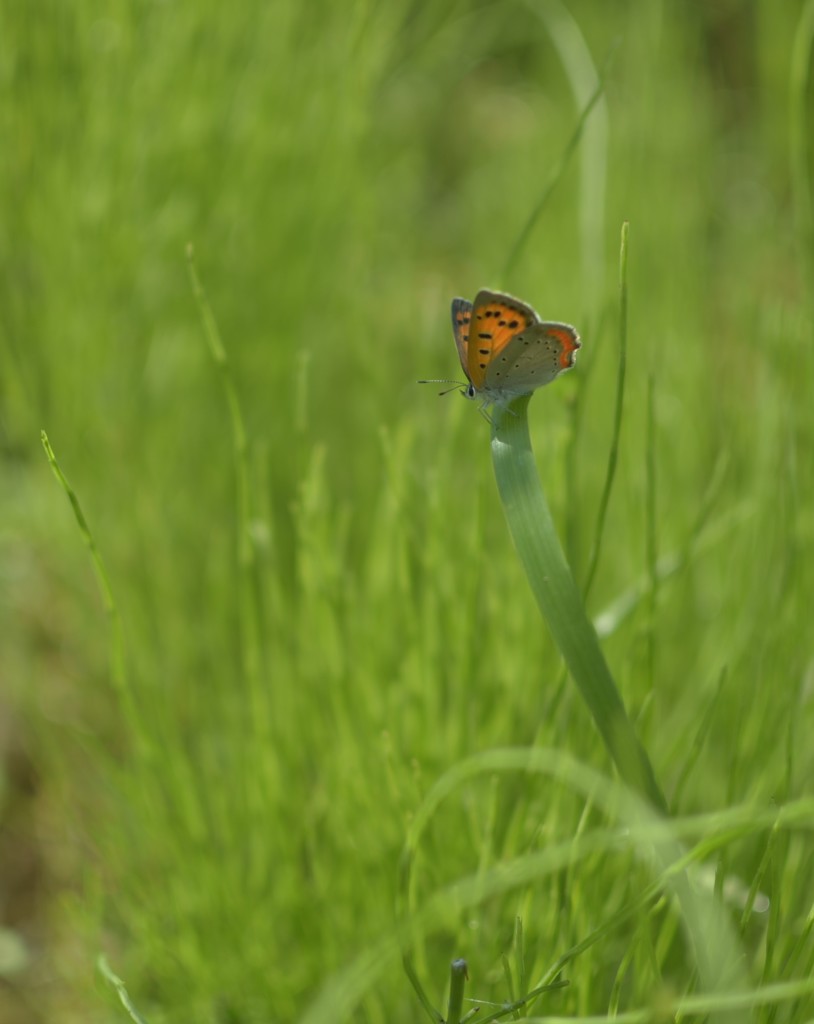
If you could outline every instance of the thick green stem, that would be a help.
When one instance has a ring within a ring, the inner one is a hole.
[[[450,976],[450,991],[448,1005],[447,1024],[459,1024],[461,1019],[465,986],[468,975],[468,969],[466,961],[462,959],[457,959],[451,963]]]
[[[626,783],[646,796],[654,806],[666,812],[667,805],[655,778],[652,767],[628,717],[558,539],[536,468],[528,430],[527,412],[529,396],[523,396],[504,410],[494,409],[492,452],[498,487],[513,540],[544,618],[614,762]]]

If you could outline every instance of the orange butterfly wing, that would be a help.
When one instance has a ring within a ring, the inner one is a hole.
[[[460,297],[453,299],[451,308],[453,333],[461,364],[465,374],[469,377],[468,360],[468,348],[469,328],[472,309],[472,303]]]
[[[479,390],[483,388],[489,365],[518,334],[539,321],[533,309],[511,296],[482,289],[477,295],[471,309],[465,345],[466,355],[465,364],[460,342],[458,347],[464,369],[475,388]],[[453,302],[453,319],[455,306]]]
[[[559,358],[559,367],[561,371],[572,368],[575,362],[576,352],[581,346],[581,342],[579,336],[574,328],[567,324],[555,323],[549,323],[545,325],[548,334],[554,337],[561,347]]]

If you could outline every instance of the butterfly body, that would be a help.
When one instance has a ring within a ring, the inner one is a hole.
[[[503,405],[550,382],[560,373],[572,367],[580,341],[577,331],[569,324],[542,321],[532,307],[508,294],[481,289],[472,303],[462,298],[455,298],[452,303],[452,320],[454,336],[462,367],[470,384],[463,390],[467,398],[482,400],[482,406]]]

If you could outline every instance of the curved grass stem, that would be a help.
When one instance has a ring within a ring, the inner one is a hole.
[[[633,789],[645,795],[654,806],[666,812],[667,806],[646,753],[628,717],[558,539],[549,508],[537,472],[529,436],[527,414],[529,395],[516,400],[505,410],[496,409],[493,416],[492,455],[498,487],[512,538],[543,616],[623,780]]]

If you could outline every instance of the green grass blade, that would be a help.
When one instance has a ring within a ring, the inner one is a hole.
[[[621,230],[620,265],[619,346],[619,357],[613,425],[605,479],[597,516],[597,522],[584,589],[584,595],[586,602],[598,566],[605,523],[617,466],[624,399],[627,357],[627,264],[629,224],[624,222]]]
[[[237,515],[238,563],[241,576],[241,607],[243,667],[251,694],[255,694],[261,670],[260,596],[256,576],[256,553],[251,531],[252,506],[247,432],[230,364],[210,305],[196,267],[194,249],[190,242],[186,252],[191,287],[198,307],[205,337],[220,379],[230,416],[237,489]],[[255,720],[258,724],[264,717],[259,713]]]
[[[136,1009],[131,1000],[124,983],[111,969],[105,956],[100,955],[97,960],[97,968],[105,979],[116,991],[120,1001],[130,1017],[134,1024],[147,1024],[146,1020]]]
[[[68,498],[82,537],[90,553],[94,572],[110,626],[109,657],[111,683],[122,704],[123,711],[133,729],[134,735],[142,753],[148,753],[150,746],[148,732],[145,728],[134,700],[126,665],[124,639],[121,617],[102,556],[83,511],[77,495],[61,469],[44,429],[41,433],[41,441],[50,465],[55,476]]]
[[[582,290],[586,311],[594,320],[604,295],[604,260],[605,216],[609,154],[609,124],[608,105],[604,96],[597,102],[594,98],[595,91],[600,88],[617,48],[617,42],[612,43],[600,70],[596,65],[580,21],[562,0],[526,0],[526,6],[544,25],[561,61],[578,110],[593,108],[590,117],[585,116],[580,127],[581,141],[579,156],[579,200],[578,207]]]
[[[666,811],[667,806],[646,753],[634,731],[604,657],[595,631],[586,613],[582,599],[562,550],[536,469],[529,435],[527,415],[529,395],[516,400],[505,412],[495,411],[492,441],[492,456],[499,492],[515,546],[543,616],[621,776],[632,788],[644,794],[659,809]]]
[[[648,591],[646,637],[646,678],[648,695],[652,693],[655,684],[656,628],[656,615],[659,583],[658,562],[658,545],[656,503],[656,492],[657,484],[655,446],[654,379],[652,373],[648,378],[645,463],[645,563],[648,582]]]
[[[519,1011],[533,1001],[535,1001],[542,995],[568,987],[570,983],[568,980],[563,979],[547,984],[538,986],[530,992],[517,999],[513,999],[487,1016],[477,1018],[480,1024],[489,1024],[510,1015],[517,1020],[529,1020],[528,1016],[521,1016]],[[477,1010],[483,1006],[490,1005],[479,1000],[471,1000],[482,1005]],[[468,1017],[475,1013],[473,1009]]]
[[[672,793],[671,806],[675,809],[680,806],[685,785],[693,769],[699,760],[712,724],[714,714],[718,708],[725,681],[727,677],[727,669],[725,666],[720,673],[715,690],[704,711],[699,725],[692,739],[689,750],[682,765]]]
[[[94,572],[111,628],[111,650],[110,654],[111,676],[114,686],[119,693],[123,693],[127,687],[123,637],[121,619],[113,594],[108,574],[102,557],[81,507],[78,497],[62,471],[44,429],[41,433],[41,441],[53,473],[69,499],[80,533],[90,553]]]
[[[413,965],[411,956],[407,953],[403,953],[402,958],[402,964],[409,981],[412,985],[417,996],[429,1019],[435,1024],[444,1024],[444,1018],[433,1006],[422,985]]]
[[[604,91],[604,82],[601,80],[583,109],[575,128],[559,159],[555,165],[536,203],[510,249],[500,277],[501,282],[507,280],[517,263],[556,186],[561,178],[580,141],[587,120]]]

